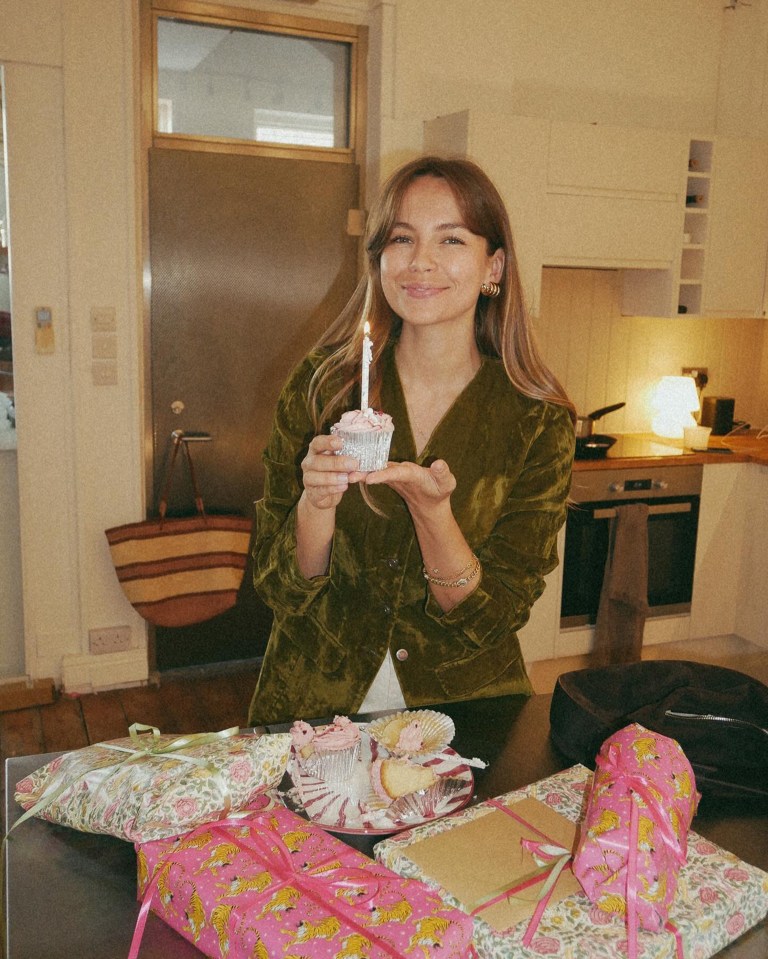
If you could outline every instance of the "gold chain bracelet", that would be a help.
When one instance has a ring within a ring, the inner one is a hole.
[[[472,559],[452,580],[444,579],[431,575],[424,565],[423,570],[424,577],[430,584],[448,588],[461,588],[466,586],[479,574],[481,567],[481,563],[477,556],[473,554]]]

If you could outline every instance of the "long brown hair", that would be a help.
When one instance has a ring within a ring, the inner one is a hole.
[[[542,359],[535,342],[521,287],[511,227],[505,206],[495,186],[478,165],[466,159],[422,156],[406,164],[393,173],[383,186],[377,204],[369,215],[365,237],[366,271],[345,308],[315,345],[332,349],[315,374],[309,391],[318,430],[332,413],[351,405],[350,396],[358,385],[364,322],[368,320],[373,331],[374,345],[370,393],[373,403],[379,395],[380,379],[378,358],[391,339],[399,334],[401,321],[386,301],[381,284],[380,261],[407,189],[418,177],[431,176],[443,179],[451,189],[461,212],[464,224],[471,232],[486,239],[489,255],[499,249],[505,253],[500,295],[491,298],[478,293],[475,321],[476,342],[481,353],[502,360],[511,383],[524,395],[566,407],[575,420],[575,410],[561,385]],[[324,384],[338,375],[340,387],[320,410],[318,397]]]

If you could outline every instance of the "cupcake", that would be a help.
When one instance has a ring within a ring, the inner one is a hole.
[[[307,722],[300,720],[296,720],[290,729],[290,733],[293,749],[300,763],[305,763],[314,753],[314,746],[315,730]]]
[[[359,728],[346,716],[336,716],[333,723],[314,731],[314,736],[309,745],[312,750],[305,760],[306,768],[311,775],[329,782],[348,782],[353,778],[360,755],[361,740]]]
[[[342,439],[343,445],[340,454],[355,457],[359,462],[359,471],[368,472],[386,468],[394,426],[390,415],[368,409],[364,411],[357,410],[345,412],[337,423],[332,426],[331,432]]]

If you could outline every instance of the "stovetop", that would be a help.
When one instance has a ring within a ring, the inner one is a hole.
[[[655,438],[642,434],[611,434],[616,436],[617,441],[607,452],[606,459],[664,457],[685,455],[682,446],[674,445],[670,442],[665,442],[663,438]]]

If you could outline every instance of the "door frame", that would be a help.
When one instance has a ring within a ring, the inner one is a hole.
[[[283,157],[327,163],[357,164],[359,173],[357,208],[366,194],[365,163],[368,88],[367,84],[368,28],[364,25],[273,13],[240,7],[203,3],[198,0],[140,0],[139,31],[140,69],[139,169],[141,198],[140,259],[142,270],[142,344],[140,369],[143,403],[144,490],[148,513],[154,508],[153,497],[154,458],[151,362],[151,267],[150,258],[149,151],[153,148]],[[204,23],[347,43],[351,46],[349,97],[349,146],[344,148],[322,148],[260,143],[250,141],[157,132],[157,21],[164,16]],[[150,673],[156,671],[153,627],[148,626],[148,662]]]

